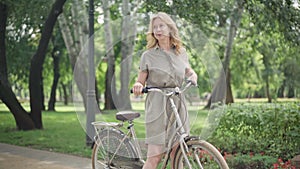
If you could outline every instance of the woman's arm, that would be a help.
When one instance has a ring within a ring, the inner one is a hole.
[[[198,77],[194,70],[193,69],[189,67],[190,68],[186,68],[185,75],[188,79],[189,80],[191,80],[193,84],[197,84],[197,81]]]
[[[140,95],[142,94],[142,90],[145,84],[148,74],[148,72],[144,71],[140,71],[138,75],[138,76],[137,80],[133,86],[133,93],[136,95]]]

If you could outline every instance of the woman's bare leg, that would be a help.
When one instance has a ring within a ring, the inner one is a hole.
[[[171,169],[174,169],[174,166],[173,165],[176,151],[179,145],[179,143],[173,147],[171,153],[170,152],[171,165]],[[183,164],[181,164],[178,169],[182,169],[183,168]]]
[[[160,145],[148,145],[147,156],[147,157],[146,161],[143,167],[143,169],[156,169],[161,160],[162,156],[162,146]]]

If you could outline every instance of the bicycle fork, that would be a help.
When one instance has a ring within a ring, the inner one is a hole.
[[[130,130],[128,134],[130,133],[134,143],[132,143],[136,146],[134,147],[137,154],[137,157],[134,158],[138,158],[142,163],[146,163],[145,162],[142,157],[141,147],[140,146],[137,138],[136,133],[133,127],[132,128],[133,124],[132,122],[131,125],[128,127]]]
[[[179,145],[181,149],[182,153],[183,151],[183,156],[186,162],[189,167],[189,169],[192,169],[192,167],[188,159],[186,152],[188,152],[188,147],[186,143],[185,142],[184,138],[188,136],[185,131],[179,115],[178,111],[174,102],[173,98],[169,98],[170,103],[173,114],[174,113],[177,125],[179,126],[179,134],[180,136],[179,141]],[[172,141],[174,138],[176,134],[176,133],[170,138],[172,138],[169,142],[168,151],[165,156],[165,158],[166,159],[167,159],[166,157],[168,157],[169,156],[171,151]],[[163,168],[166,168],[167,160],[165,160],[165,164],[164,162]]]

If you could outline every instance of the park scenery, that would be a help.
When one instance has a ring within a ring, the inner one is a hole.
[[[140,112],[141,116],[134,121],[137,137],[143,141],[145,137],[144,102],[147,95],[135,96],[129,92],[137,79],[140,59],[146,49],[148,28],[151,16],[158,12],[164,12],[170,15],[176,24],[183,44],[188,54],[190,65],[198,76],[198,85],[186,93],[185,97],[190,118],[191,134],[196,135],[214,145],[226,160],[230,169],[300,169],[300,8],[298,0],[230,0],[226,1],[218,0],[161,0],[138,0],[134,1],[124,0],[29,0],[25,1],[7,0],[0,0],[0,143],[22,146],[30,148],[91,158],[94,137],[97,133],[91,123],[95,121],[116,122],[116,113],[125,109]],[[201,152],[202,156],[207,152]]]

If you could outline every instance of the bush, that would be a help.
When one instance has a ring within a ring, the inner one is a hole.
[[[262,152],[266,155],[278,158],[280,157],[284,160],[290,159],[296,155],[300,154],[300,110],[299,103],[284,103],[262,104],[247,104],[233,104],[228,106],[224,115],[220,120],[219,124],[212,137],[210,137],[209,141],[226,152],[248,154],[251,152],[258,154]]]
[[[275,162],[276,164],[277,159],[273,157],[267,156],[257,155],[253,156],[247,155],[235,155],[237,156],[232,156],[232,157],[227,159],[227,161],[229,168],[236,169],[268,169],[272,167]]]

